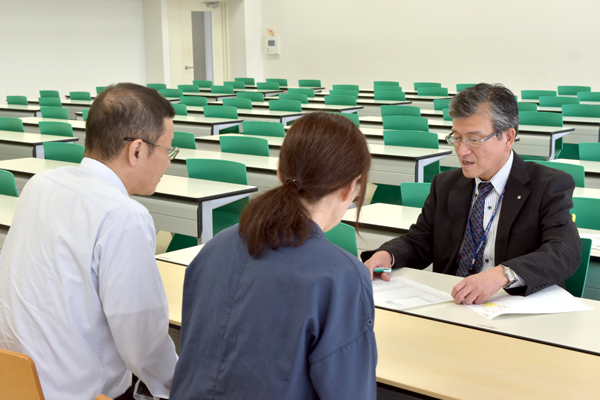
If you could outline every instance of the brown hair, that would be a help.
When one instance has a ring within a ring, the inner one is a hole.
[[[169,102],[155,90],[150,88],[131,83],[120,83],[109,86],[96,97],[90,109],[86,123],[85,153],[101,160],[108,161],[117,157],[126,144],[125,138],[141,139],[155,144],[164,132],[164,118],[173,118],[175,111]],[[155,146],[148,146],[148,151],[152,153]]]
[[[239,233],[247,243],[249,253],[256,258],[268,247],[273,248],[301,245],[310,235],[312,224],[306,205],[315,203],[327,195],[351,184],[353,180],[360,176],[360,189],[355,202],[357,209],[357,220],[364,198],[368,172],[370,168],[371,158],[365,138],[357,126],[346,117],[328,113],[311,113],[294,122],[292,127],[287,134],[280,150],[278,172],[283,185],[266,192],[252,200],[241,215]]]

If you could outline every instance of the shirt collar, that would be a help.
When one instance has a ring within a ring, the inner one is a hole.
[[[108,182],[114,186],[118,189],[125,195],[129,197],[126,187],[116,173],[105,164],[97,160],[90,158],[84,157],[80,165],[80,168],[93,171],[100,176],[100,178]]]
[[[508,159],[504,165],[489,181],[493,186],[495,190],[498,194],[502,193],[506,185],[512,166],[514,157],[511,149],[510,155]],[[484,182],[478,177],[475,178],[476,189],[476,193],[478,194],[479,188],[479,183]]]

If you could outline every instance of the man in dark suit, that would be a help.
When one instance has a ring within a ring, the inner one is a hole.
[[[361,253],[361,257],[369,269],[406,267],[422,269],[433,263],[433,271],[466,277],[453,288],[452,295],[456,303],[480,304],[504,287],[509,294],[528,295],[554,284],[564,285],[564,280],[575,272],[580,262],[581,241],[570,214],[574,182],[571,176],[559,170],[548,168],[533,162],[525,162],[511,149],[518,130],[518,109],[513,93],[501,85],[479,84],[458,93],[450,104],[450,115],[453,119],[452,133],[446,139],[454,146],[461,165],[461,170],[453,170],[436,175],[433,180],[430,193],[416,224],[412,225],[407,235],[389,241],[376,250]],[[389,281],[389,276],[383,272],[382,278]]]

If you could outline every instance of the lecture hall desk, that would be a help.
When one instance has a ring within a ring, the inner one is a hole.
[[[48,142],[57,142],[74,143],[78,141],[78,137],[69,137],[49,135],[43,135],[36,133],[27,133],[8,131],[0,131],[0,160],[7,159],[22,158],[31,157],[44,158],[44,152],[43,143]]]

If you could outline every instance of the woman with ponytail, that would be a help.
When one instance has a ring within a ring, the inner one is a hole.
[[[353,201],[360,212],[363,201],[371,158],[364,136],[349,119],[335,114],[311,113],[296,121],[287,134],[280,151],[278,173],[282,185],[254,198],[243,212],[239,225],[223,231],[207,243],[186,271],[183,298],[183,313],[179,361],[176,369],[171,395],[173,400],[194,399],[376,399],[375,369],[377,358],[373,329],[374,313],[372,289],[369,270],[356,257],[327,241],[323,233],[337,225]]]

